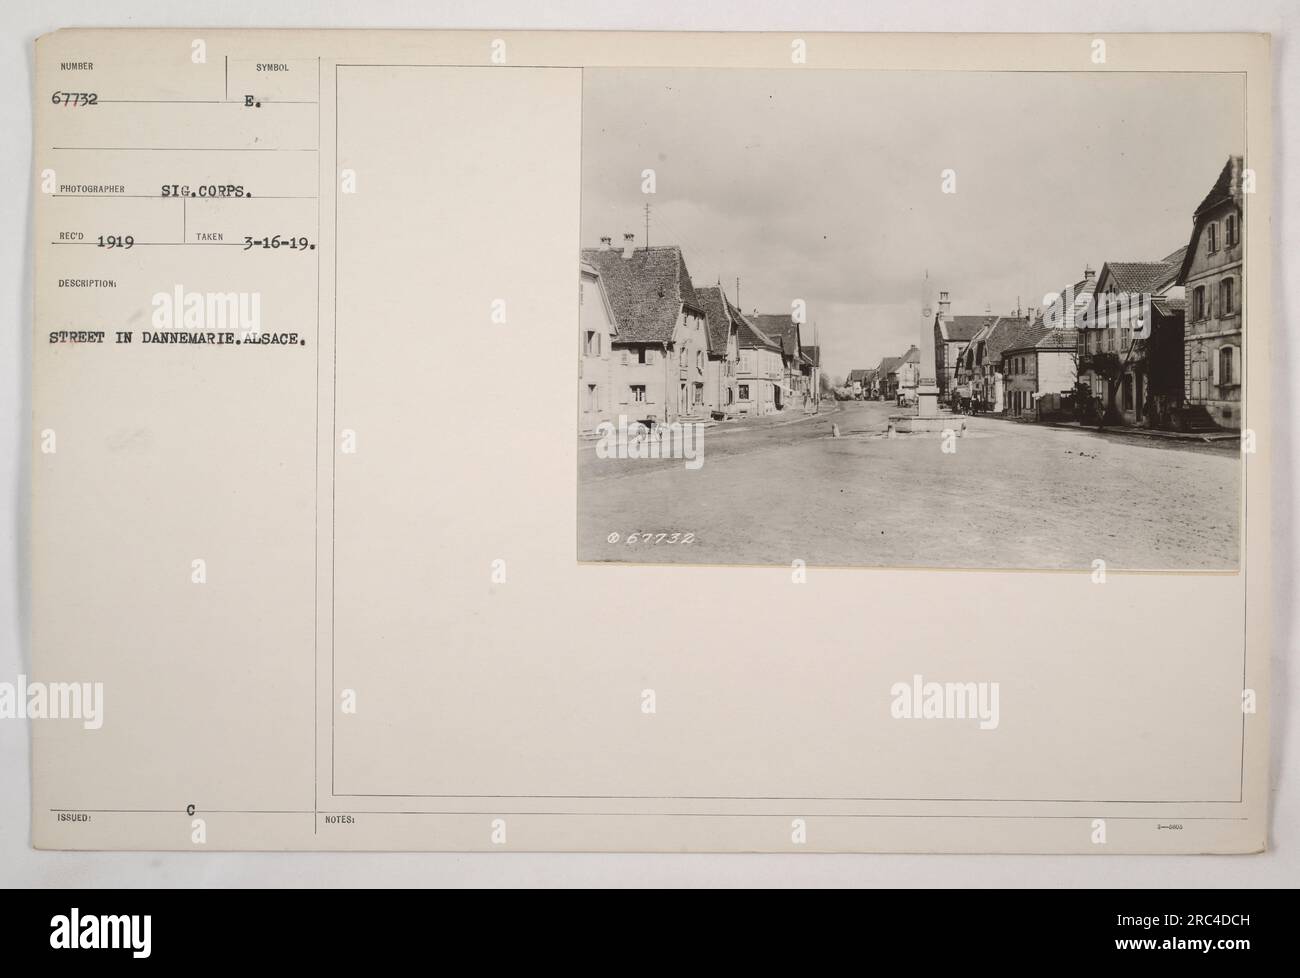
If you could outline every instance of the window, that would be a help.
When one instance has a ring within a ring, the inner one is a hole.
[[[687,367],[687,350],[684,345],[679,352],[679,366],[683,368]]]
[[[1237,383],[1235,374],[1234,349],[1231,345],[1219,348],[1218,355],[1218,382],[1220,386],[1231,386]]]
[[[1235,215],[1228,215],[1225,221],[1225,247],[1232,247],[1237,244],[1238,236],[1237,219]]]
[[[588,385],[587,392],[587,410],[593,412],[598,410],[598,389],[597,385]]]
[[[595,331],[587,331],[585,348],[587,356],[600,356],[601,352],[601,338],[599,333]]]
[[[646,400],[646,385],[631,385],[631,392],[633,401],[637,403],[644,403]]]
[[[1212,254],[1218,251],[1218,224],[1212,222],[1207,227],[1207,253]]]
[[[704,364],[705,356],[704,352],[701,350],[697,351],[696,362],[697,370],[702,372],[704,369]]]
[[[1204,286],[1198,286],[1193,290],[1192,299],[1192,317],[1194,321],[1200,321],[1206,319],[1206,291]]]
[[[648,364],[653,363],[653,353],[649,348],[643,347],[637,348],[638,364]]]
[[[750,385],[746,383],[738,384],[739,399],[744,400],[750,400]]]
[[[1224,278],[1219,285],[1219,313],[1221,317],[1233,315],[1235,311],[1234,280],[1230,278]]]

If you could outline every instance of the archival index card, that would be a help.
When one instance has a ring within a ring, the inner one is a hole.
[[[1254,852],[1267,844],[1271,104],[1268,37],[1238,35],[787,35],[305,31],[65,30],[37,41],[33,391],[33,670],[0,686],[0,705],[34,724],[33,844],[43,848],[1119,852]]]

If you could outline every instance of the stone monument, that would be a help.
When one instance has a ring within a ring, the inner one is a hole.
[[[964,433],[966,426],[964,418],[947,412],[941,412],[939,406],[935,338],[935,319],[931,303],[931,288],[927,273],[923,288],[923,298],[918,347],[920,359],[917,369],[917,404],[915,413],[891,415],[887,432],[891,437],[896,433],[940,433],[951,430],[960,435]]]

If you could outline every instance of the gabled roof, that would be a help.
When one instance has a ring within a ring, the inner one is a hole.
[[[803,349],[804,356],[807,361],[814,366],[820,367],[820,348],[817,346],[805,346]]]
[[[845,383],[863,382],[869,372],[867,369],[852,369]]]
[[[916,345],[911,345],[900,360],[900,365],[908,363],[920,363],[920,351]]]
[[[948,341],[969,342],[985,324],[992,321],[995,317],[988,315],[981,315],[977,316],[952,316],[941,320],[944,334]]]
[[[1242,195],[1241,180],[1243,158],[1239,156],[1230,156],[1224,166],[1210,191],[1197,207],[1193,216],[1193,229],[1177,273],[1172,282],[1178,284],[1185,284],[1195,252],[1195,246],[1204,222],[1209,219],[1208,211],[1226,202],[1234,202],[1240,208]]]
[[[1111,280],[1120,292],[1129,293],[1150,294],[1157,291],[1156,286],[1169,277],[1170,267],[1166,262],[1106,262],[1098,281],[1103,282],[1108,271]]]
[[[1028,317],[999,316],[990,324],[982,329],[972,341],[968,348],[973,354],[978,344],[983,344],[982,364],[999,360],[1004,350],[1009,348],[1009,344],[1015,342],[1022,331],[1029,327]]]
[[[881,360],[876,369],[877,376],[882,377],[886,376],[897,368],[902,361],[902,357],[886,357]]]
[[[725,356],[730,332],[733,325],[739,330],[741,316],[738,310],[733,306],[720,286],[708,286],[695,289],[696,297],[706,316],[710,355],[717,356]]]
[[[623,251],[615,249],[582,249],[582,258],[599,271],[616,317],[620,342],[670,343],[683,306],[702,313],[680,248],[674,245],[635,249],[630,258],[623,258]]]
[[[1075,350],[1077,342],[1077,331],[1070,328],[1048,327],[1036,324],[1020,328],[1001,351],[1001,356],[1033,350]]]
[[[1056,294],[1062,306],[1067,299],[1071,299],[1071,308],[1067,310],[1063,308],[1062,313],[1071,316],[1080,308],[1095,291],[1097,283],[1097,275],[1090,275],[1079,281],[1065,287]],[[1035,322],[1043,318],[1041,309],[1035,317]],[[1044,308],[1051,309],[1057,304],[1053,303]],[[1056,321],[1052,319],[1048,321]]]
[[[580,260],[580,274],[586,274],[595,280],[598,293],[610,320],[610,334],[613,338],[618,336],[617,318],[614,312],[605,286],[597,268],[589,262]]]
[[[1166,264],[1181,265],[1188,249],[1188,245],[1183,245],[1174,252],[1160,260]]]
[[[756,314],[747,318],[775,342],[779,344],[786,356],[795,357],[800,350],[799,337],[799,325],[793,321],[789,314]]]
[[[1239,156],[1229,156],[1212,188],[1194,211],[1194,219],[1198,218],[1206,211],[1225,201],[1239,199],[1241,192],[1241,176],[1243,159]]]
[[[749,318],[741,315],[738,326],[738,343],[741,349],[766,349],[781,353],[781,347],[764,332],[752,323]]]
[[[1054,328],[1048,330],[1045,335],[1035,341],[1034,345],[1037,350],[1074,350],[1077,345],[1078,332],[1072,328]]]

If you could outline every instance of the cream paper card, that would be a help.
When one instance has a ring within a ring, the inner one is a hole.
[[[1271,128],[1269,38],[1243,35],[865,35],[65,30],[37,41],[33,472],[33,675],[10,685],[10,707],[34,714],[32,841],[40,848],[1120,852],[1255,852],[1267,843]]]

